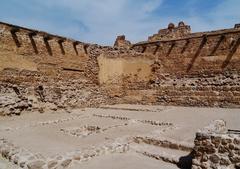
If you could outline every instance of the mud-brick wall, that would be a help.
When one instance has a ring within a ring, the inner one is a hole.
[[[154,55],[155,59],[154,63],[152,66],[152,71],[153,75],[149,87],[156,90],[156,102],[174,105],[211,106],[232,107],[240,107],[240,29],[230,29],[228,30],[218,31],[199,34],[194,34],[185,38],[137,44],[133,46],[133,49],[140,52]]]

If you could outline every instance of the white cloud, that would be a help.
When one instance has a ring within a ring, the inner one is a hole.
[[[150,18],[150,13],[160,6],[163,0],[103,0],[50,0],[46,1],[38,0],[33,0],[38,4],[51,9],[58,8],[62,8],[68,11],[69,18],[80,21],[90,30],[86,32],[78,31],[72,28],[79,35],[74,35],[81,40],[104,44],[112,45],[114,40],[117,35],[121,34],[125,34],[130,37],[132,41],[144,40],[142,35],[146,35],[145,37],[147,39],[146,30],[151,28],[158,24],[157,22]],[[61,31],[57,31],[66,35],[69,34],[70,26],[67,30],[63,27]]]
[[[235,23],[240,23],[240,10],[238,9],[240,5],[240,1],[238,0],[225,0],[220,3],[214,7],[201,13],[196,12],[195,9],[197,9],[196,3],[202,0],[192,0],[187,3],[185,8],[189,10],[189,16],[173,16],[165,17],[163,18],[165,25],[162,26],[165,27],[169,20],[170,21],[176,23],[180,20],[182,20],[187,24],[191,26],[192,30],[192,32],[199,32],[215,30],[229,28],[233,28]],[[163,25],[159,25],[157,26],[161,26]]]
[[[232,24],[240,22],[240,9],[239,11],[240,1],[238,0],[225,0],[220,4],[210,13],[210,17],[211,17],[213,22],[216,26],[217,27],[230,27],[235,25],[232,25]]]
[[[148,36],[156,32],[161,28],[166,27],[169,22],[173,22],[178,23],[181,19],[192,26],[193,31],[205,31],[229,27],[233,27],[233,23],[240,22],[240,12],[239,8],[240,4],[240,0],[226,0],[210,10],[206,13],[197,13],[193,10],[197,8],[196,3],[201,0],[194,0],[188,1],[185,5],[186,10],[189,10],[190,15],[186,16],[175,16],[173,11],[173,16],[160,16],[152,13],[161,6],[163,2],[167,3],[167,0],[27,0],[23,3],[31,12],[36,11],[38,15],[32,15],[28,13],[21,17],[20,16],[8,17],[6,21],[12,22],[18,24],[47,31],[65,36],[69,36],[76,39],[87,42],[112,45],[117,35],[124,34],[132,41],[135,42],[146,40]]]

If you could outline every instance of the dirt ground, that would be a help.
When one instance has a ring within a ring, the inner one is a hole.
[[[0,139],[5,139],[16,146],[35,154],[40,154],[49,164],[51,160],[60,157],[56,165],[59,168],[69,168],[73,169],[84,168],[92,169],[99,168],[111,169],[128,168],[135,169],[144,168],[173,169],[178,168],[175,161],[187,155],[191,152],[168,147],[164,147],[154,145],[150,142],[137,142],[133,139],[140,136],[143,140],[149,138],[159,141],[167,141],[173,144],[176,143],[184,147],[191,148],[197,131],[209,124],[212,120],[221,119],[225,120],[229,129],[240,129],[240,109],[202,108],[197,108],[154,106],[130,105],[115,105],[113,106],[106,106],[99,108],[74,109],[70,113],[63,111],[50,112],[41,114],[35,112],[12,117],[0,117]],[[63,159],[69,159],[69,163],[63,166]],[[0,160],[0,168],[5,164]],[[93,155],[88,154],[92,151]],[[80,154],[78,159],[77,154]]]

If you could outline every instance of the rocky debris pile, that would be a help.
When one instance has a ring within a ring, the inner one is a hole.
[[[212,168],[216,169],[221,168],[238,168],[238,167],[240,163],[240,135],[238,134],[229,134],[226,129],[226,122],[222,120],[216,120],[207,127],[205,128],[201,131],[196,134],[196,137],[194,142],[195,146],[194,149],[195,157],[193,160],[193,169],[205,169]]]
[[[32,101],[27,99],[28,98],[23,98],[21,99],[7,96],[5,97],[0,97],[0,99],[3,103],[2,102],[2,107],[0,109],[0,115],[4,115],[2,116],[9,115],[19,115],[24,111],[31,111],[32,107]]]
[[[24,96],[24,94],[21,94],[27,92],[22,88],[20,88],[14,85],[9,86],[7,87],[0,85],[0,115],[19,115],[24,111],[32,111],[34,103],[34,98],[29,97],[29,98]]]
[[[7,83],[0,83],[0,115],[5,116],[19,115],[24,112],[39,111],[37,112],[43,113],[47,111],[67,110],[69,109],[85,107],[97,107],[102,104],[105,104],[107,100],[109,100],[107,95],[103,92],[101,88],[93,84],[89,84],[86,82],[79,80],[75,80],[68,82],[59,82],[57,83],[51,82],[55,85],[48,84],[29,87],[29,86],[14,85]],[[111,104],[111,100],[107,103]]]
[[[129,151],[129,143],[124,140],[122,140],[116,139],[116,141],[112,143],[106,143],[97,147],[93,147],[91,148],[67,153],[62,155],[58,155],[47,158],[38,153],[39,154],[34,154],[27,150],[15,146],[6,140],[4,139],[0,139],[0,156],[1,154],[4,158],[25,169],[65,169],[69,167],[74,165],[75,163],[79,163],[85,161],[91,160],[93,158],[98,156],[103,155],[114,153],[124,153],[128,151]]]

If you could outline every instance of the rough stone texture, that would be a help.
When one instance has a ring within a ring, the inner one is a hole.
[[[131,45],[123,36],[118,36],[115,48],[89,44],[35,30],[20,27],[4,23],[0,23],[0,115],[19,115],[23,112],[30,111],[38,111],[42,113],[49,109],[54,111],[58,109],[65,109],[77,107],[94,107],[104,104],[128,103],[198,106],[239,107],[240,103],[240,47],[240,31],[237,25],[235,28],[210,32],[190,33],[190,27],[181,22],[176,28],[172,23],[167,29],[160,31],[158,35],[149,42],[143,42]]]
[[[43,169],[43,167],[45,164],[45,162],[44,161],[36,160],[38,161],[33,161],[28,163],[27,165],[28,169]]]
[[[224,132],[219,132],[219,127],[218,129],[219,123],[222,129],[222,124],[227,124],[219,119],[212,124],[209,125],[215,127],[210,127],[214,130],[206,130],[206,128],[196,134],[196,138],[194,142],[195,144],[194,151],[193,168],[205,169],[206,168],[233,168],[239,164],[240,162],[240,156],[239,152],[240,146],[240,137],[239,133],[233,133],[229,134],[224,130],[220,130]],[[215,128],[215,133],[214,131]]]
[[[152,42],[154,41],[167,39],[172,38],[182,38],[191,33],[191,29],[189,25],[185,25],[185,23],[181,21],[182,22],[179,22],[177,27],[172,23],[169,24],[167,29],[160,29],[158,33],[153,35],[148,38],[148,41]]]
[[[88,149],[86,149],[82,151],[76,151],[67,153],[62,156],[57,155],[49,158],[46,158],[40,154],[33,154],[30,152],[24,149],[22,149],[10,143],[6,140],[4,139],[0,139],[0,156],[2,156],[7,159],[8,159],[14,163],[22,168],[29,169],[35,169],[56,168],[68,168],[71,164],[73,160],[78,161],[87,161],[95,157],[99,156],[103,154],[122,153],[129,151],[129,143],[126,141],[122,142],[118,140],[112,143],[106,143],[102,145],[99,145],[99,147],[92,147]],[[19,151],[15,152],[16,148]]]
[[[239,93],[240,89],[240,78],[239,74],[240,70],[240,46],[240,31],[236,28],[231,29],[214,31],[212,32],[192,33],[187,35],[183,38],[176,37],[166,38],[159,41],[149,42],[143,42],[134,44],[132,48],[137,51],[146,54],[151,54],[155,56],[154,63],[152,66],[152,79],[149,81],[148,90],[153,92],[155,96],[153,100],[158,103],[165,104],[191,106],[208,106],[231,107],[239,107],[240,101]],[[131,91],[138,90],[136,89],[131,89]]]
[[[51,109],[72,107],[76,106],[83,107],[97,106],[102,103],[105,103],[107,96],[103,94],[104,90],[100,89],[98,82],[98,73],[99,69],[97,61],[97,58],[102,52],[113,49],[109,47],[103,47],[96,45],[91,45],[42,32],[19,27],[3,23],[1,23],[0,28],[1,32],[0,37],[0,107],[0,115],[9,115],[14,114],[19,115],[23,111],[28,111],[37,110],[42,112],[46,109]]]
[[[201,130],[201,132],[210,133],[225,134],[227,133],[226,121],[222,120],[216,120],[214,121],[208,126]]]
[[[131,42],[127,40],[126,41],[125,35],[120,35],[122,36],[118,36],[114,44],[114,47],[122,48],[129,49],[131,46]]]

